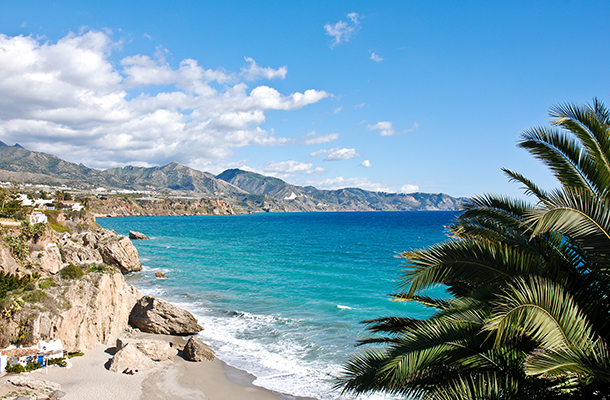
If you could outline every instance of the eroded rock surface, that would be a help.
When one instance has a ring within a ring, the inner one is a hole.
[[[208,346],[200,340],[194,336],[191,336],[187,342],[183,350],[183,356],[186,360],[199,362],[207,360],[210,361],[214,360],[215,356],[215,352]]]
[[[150,370],[155,367],[155,362],[153,361],[132,344],[128,344],[117,352],[115,354],[111,360],[109,368],[110,371],[121,373],[126,372],[134,373],[134,372]]]
[[[9,249],[3,245],[0,245],[0,271],[6,274],[15,274],[17,271],[19,266],[17,262],[11,253],[10,249]]]
[[[16,376],[9,378],[8,382],[15,386],[26,387],[38,391],[52,391],[61,389],[61,385],[57,383],[38,379],[28,375],[16,375]]]
[[[118,267],[122,273],[127,273],[135,271],[140,271],[142,268],[137,250],[131,241],[126,236],[117,240],[107,240],[103,242],[104,246],[100,247],[100,253],[104,262],[106,264]]]
[[[47,272],[51,274],[55,274],[62,268],[64,264],[62,258],[59,248],[56,243],[48,243],[44,249],[36,254],[34,252],[31,257],[31,258],[36,260],[40,265],[42,270]]]
[[[137,328],[144,332],[161,334],[178,335],[188,335],[196,333],[204,329],[198,323],[194,316],[189,312],[166,301],[148,296],[143,296],[134,306],[129,318],[129,322],[132,326]]]
[[[135,347],[152,360],[155,361],[173,361],[174,356],[178,353],[177,349],[171,347],[169,343],[161,340],[130,338],[118,338],[116,342],[116,350],[119,351],[126,347],[127,345],[131,345]]]
[[[129,231],[129,238],[133,240],[145,240],[149,238],[144,234],[139,232],[133,231]]]

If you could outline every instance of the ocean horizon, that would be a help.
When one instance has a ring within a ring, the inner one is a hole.
[[[392,315],[422,318],[430,315],[430,310],[416,304],[393,302],[388,295],[398,290],[397,282],[403,268],[399,253],[426,247],[447,239],[446,227],[459,213],[435,211],[383,212],[268,213],[230,216],[157,217],[126,217],[97,219],[101,226],[126,236],[131,229],[146,234],[150,240],[134,240],[143,265],[143,271],[126,275],[126,280],[144,294],[162,298],[191,311],[205,328],[198,336],[215,350],[217,357],[230,366],[246,371],[256,377],[254,384],[283,394],[327,400],[354,398],[342,395],[332,387],[346,360],[359,349],[354,347],[357,341],[368,336],[362,321]],[[434,288],[432,294],[443,295],[443,288]],[[163,272],[167,279],[155,278],[155,272]]]

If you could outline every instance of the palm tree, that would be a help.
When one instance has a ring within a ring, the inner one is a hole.
[[[608,348],[610,337],[610,113],[597,99],[590,106],[562,105],[551,109],[552,128],[535,128],[522,134],[520,145],[548,165],[561,184],[561,188],[546,192],[517,172],[505,170],[510,178],[521,183],[537,201],[533,204],[500,196],[486,195],[470,199],[461,215],[450,228],[452,239],[423,250],[403,253],[407,268],[401,278],[400,292],[394,297],[401,301],[415,301],[434,308],[434,314],[426,320],[390,317],[366,322],[370,332],[383,335],[359,343],[375,346],[349,359],[338,385],[345,391],[359,393],[381,391],[432,399],[467,398],[487,399],[524,398],[601,398],[610,394],[610,356]],[[438,285],[445,285],[452,298],[448,300],[431,299],[421,295],[426,289]]]

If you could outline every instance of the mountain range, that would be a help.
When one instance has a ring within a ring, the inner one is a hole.
[[[412,193],[408,194],[373,192],[357,188],[349,188],[334,190],[320,190],[313,187],[292,185],[280,179],[237,169],[230,169],[216,175],[196,170],[176,162],[163,166],[150,168],[129,166],[104,170],[98,170],[63,160],[53,155],[28,150],[19,145],[8,146],[0,141],[0,180],[56,186],[64,185],[83,190],[99,188],[160,192],[167,195],[222,199],[242,212],[269,211],[285,212],[292,211],[357,211],[458,210],[463,199],[443,194]]]

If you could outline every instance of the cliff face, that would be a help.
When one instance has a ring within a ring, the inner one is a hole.
[[[90,273],[86,275],[77,282],[67,286],[62,293],[66,302],[70,303],[70,308],[60,313],[56,334],[68,351],[73,351],[90,349],[102,344],[111,344],[125,331],[128,326],[130,312],[137,301],[142,295],[134,287],[127,285],[121,273],[109,274]],[[52,336],[54,327],[41,325],[40,335]]]
[[[5,347],[10,343],[25,345],[32,345],[42,339],[47,340],[61,339],[65,349],[71,352],[87,350],[102,344],[112,344],[127,328],[131,310],[141,295],[134,287],[127,285],[121,273],[89,273],[77,280],[65,281],[58,277],[54,281],[57,286],[44,290],[45,297],[36,303],[27,303],[9,319],[1,319],[0,324],[0,347]]]
[[[230,215],[235,214],[232,206],[228,203],[222,200],[208,199],[174,198],[160,199],[153,198],[145,199],[141,199],[128,196],[109,196],[103,199],[96,197],[90,197],[88,200],[88,207],[95,212],[96,216],[101,217],[142,216],[171,216],[194,215]]]
[[[140,259],[136,249],[128,238],[121,238],[115,232],[96,227],[89,217],[79,218],[62,215],[53,217],[53,222],[66,231],[71,226],[80,228],[65,233],[49,229],[39,237],[28,239],[24,248],[31,250],[27,257],[17,257],[6,242],[0,242],[0,272],[20,276],[36,275],[40,277],[23,288],[11,291],[0,300],[0,349],[11,343],[21,345],[31,345],[41,340],[61,339],[64,346],[68,351],[81,351],[103,344],[110,344],[127,329],[130,312],[141,295],[134,287],[127,285],[121,272],[125,273],[141,269]],[[6,234],[25,240],[23,234],[15,226]],[[72,277],[60,270],[71,264],[72,269],[81,272]]]

